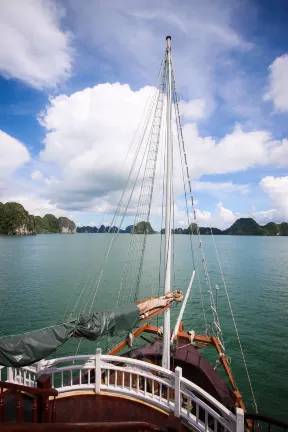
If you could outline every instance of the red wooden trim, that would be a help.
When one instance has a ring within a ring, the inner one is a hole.
[[[129,422],[111,422],[89,423],[53,423],[39,424],[28,423],[18,424],[4,424],[1,428],[1,432],[27,432],[31,431],[40,432],[50,432],[75,431],[79,432],[86,431],[90,432],[99,431],[144,431],[150,431],[159,432],[164,429],[160,426],[146,422],[136,421]],[[171,430],[177,431],[177,429],[173,429]]]
[[[49,422],[49,397],[45,396],[44,398],[42,412],[42,423]]]
[[[55,396],[53,400],[52,411],[52,423],[55,423],[56,421],[56,399]]]
[[[20,390],[17,393],[17,422],[22,422],[22,394]]]
[[[50,388],[48,389],[36,388],[22,385],[8,382],[0,381],[0,388],[7,389],[17,392],[18,390],[24,392],[26,392],[35,395],[58,396],[58,391],[55,389]]]
[[[37,403],[38,401],[36,396],[34,396],[33,401],[33,406],[32,410],[33,414],[33,423],[36,423],[37,421]]]
[[[3,387],[0,387],[0,422],[2,422],[4,418],[4,394]]]

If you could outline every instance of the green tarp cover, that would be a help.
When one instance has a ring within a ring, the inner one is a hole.
[[[139,308],[133,303],[121,307],[101,312],[95,313],[89,316],[80,316],[80,317],[75,329],[78,335],[85,338],[93,341],[96,340],[103,335],[113,335],[122,330],[129,330],[138,325],[140,316]]]
[[[138,307],[133,303],[102,312],[94,313],[89,316],[81,316],[76,320],[56,326],[25,333],[22,335],[15,335],[0,337],[0,365],[18,367],[30,365],[48,356],[71,337],[75,335],[94,341],[105,335],[113,335],[122,330],[130,330],[138,324],[140,315]]]
[[[0,364],[7,366],[26,366],[38,361],[46,357],[52,353],[70,337],[72,336],[75,326],[70,323],[60,325],[30,332],[19,335],[14,335],[2,337],[0,339]]]

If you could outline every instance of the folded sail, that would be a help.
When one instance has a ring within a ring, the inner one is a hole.
[[[175,291],[158,298],[151,298],[140,302],[124,305],[120,307],[100,312],[94,313],[88,316],[82,315],[75,320],[51,327],[25,333],[21,335],[13,335],[0,337],[0,365],[18,367],[30,365],[48,356],[54,352],[71,337],[83,337],[91,341],[97,341],[101,336],[108,335],[112,336],[123,330],[129,331],[138,325],[140,320],[149,319],[157,315],[169,307],[174,301],[178,302],[183,300],[183,295],[181,291]]]
[[[2,337],[0,339],[0,365],[17,367],[30,365],[44,358],[52,353],[73,335],[74,325],[70,323],[60,325],[56,326],[30,332],[19,335],[14,335]]]
[[[79,319],[59,325],[30,332],[19,335],[15,335],[0,337],[0,365],[18,367],[30,365],[48,356],[54,352],[71,337],[83,337],[91,341],[95,341],[104,335],[113,335],[122,330],[129,330],[138,325],[140,316],[138,307],[134,303],[128,305],[98,313],[94,313],[89,316],[80,316]]]

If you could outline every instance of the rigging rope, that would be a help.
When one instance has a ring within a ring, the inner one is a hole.
[[[112,246],[122,227],[123,222],[135,188],[144,159],[148,145],[147,143],[135,181],[132,189],[126,206],[122,216],[118,231],[114,231],[112,234],[112,237],[106,252],[102,265],[99,277],[90,295],[84,310],[91,301],[91,305],[89,310],[89,314],[90,313],[94,304],[95,300],[102,278],[104,270],[105,263],[107,262]],[[145,134],[146,130],[142,129],[141,139],[138,146],[127,181],[126,187],[121,197],[116,211],[121,208],[122,201],[125,194],[128,189],[130,179],[133,171],[141,148],[144,141]],[[148,125],[150,114],[153,110],[153,105],[155,104],[155,100],[152,100],[151,106],[148,114],[146,118],[146,126]],[[157,95],[157,89],[154,94]],[[155,105],[154,110],[157,109]],[[95,275],[93,279],[97,276]]]
[[[111,232],[111,228],[113,227],[113,223],[118,216],[120,211],[123,199],[125,194],[128,189],[129,184],[141,147],[143,143],[145,132],[149,121],[150,115],[153,110],[157,94],[157,89],[158,87],[162,69],[163,69],[163,63],[162,61],[159,71],[157,79],[156,86],[152,88],[148,98],[140,120],[137,126],[133,137],[121,168],[120,173],[122,172],[136,136],[140,128],[142,120],[147,110],[149,115],[146,115],[146,121],[143,126],[138,144],[131,168],[128,176],[126,186],[118,203],[117,208],[113,216],[108,232]],[[70,315],[75,311],[77,305],[82,297],[87,286],[90,275],[89,275],[86,281],[85,288],[84,290],[82,290],[74,308]],[[105,209],[103,214],[102,212],[101,224],[106,214],[111,198],[109,198]],[[66,313],[71,301],[72,295],[73,297],[75,289],[69,299],[65,312]],[[90,288],[92,283],[96,276],[96,272],[89,283]],[[87,305],[80,311],[83,312]],[[92,298],[90,294],[88,301]],[[113,239],[114,237],[115,231],[113,234]],[[104,266],[105,259],[103,263]],[[119,229],[120,232],[120,226]]]
[[[135,232],[135,228],[139,222],[149,222],[150,212],[155,179],[155,172],[156,168],[163,114],[163,110],[164,100],[163,100],[165,85],[166,61],[165,59],[162,78],[154,115],[148,141],[149,144],[146,163],[145,165],[140,194],[138,201],[137,209],[134,221],[134,226],[131,239],[129,243],[127,258],[124,267],[124,272],[120,284],[117,305],[126,303],[136,300],[138,295],[142,271],[148,231],[146,224],[144,234],[139,235]],[[130,264],[128,268],[128,263]]]
[[[194,207],[194,197],[193,197],[190,179],[187,160],[184,140],[181,122],[179,107],[178,93],[177,92],[175,74],[174,69],[172,73],[175,104],[174,103],[175,112],[177,129],[179,149],[180,155],[182,174],[182,178],[184,187],[186,210],[188,223],[189,228],[191,226],[190,244],[193,264],[195,270],[195,262],[197,267],[197,276],[202,308],[205,326],[206,332],[208,331],[207,319],[206,316],[200,279],[198,265],[197,254],[194,254],[194,250],[193,246],[192,237],[194,234],[193,230],[193,226],[190,222],[187,197],[187,192],[184,172],[186,171],[187,182],[189,187],[192,209],[194,215],[194,219],[196,219],[196,213]],[[205,262],[205,254],[204,256],[204,261],[202,257],[202,262]],[[198,237],[200,236],[200,232],[198,232]],[[182,144],[182,149],[181,146],[181,142]]]
[[[257,414],[258,410],[258,409],[255,396],[252,385],[249,372],[241,342],[233,311],[228,291],[221,264],[220,259],[213,232],[212,228],[210,226],[210,230],[216,254],[220,272],[228,303],[235,330],[240,349],[243,361],[247,376],[253,401],[254,407]]]

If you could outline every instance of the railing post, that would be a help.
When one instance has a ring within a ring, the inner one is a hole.
[[[38,422],[41,423],[48,422],[50,421],[49,416],[49,397],[40,395],[38,397]],[[50,375],[44,374],[37,378],[37,387],[41,389],[51,389],[50,379]]]
[[[10,382],[14,382],[13,379],[13,369],[12,367],[8,367],[7,370],[7,381]]]
[[[95,391],[96,393],[100,393],[101,383],[101,355],[102,351],[101,348],[97,348],[96,350],[95,361]]]
[[[236,407],[236,432],[244,432],[245,427],[244,422],[244,412],[242,408]]]
[[[175,392],[174,401],[174,415],[179,418],[181,413],[182,400],[181,389],[182,367],[177,366],[175,370],[175,377],[174,394]]]

